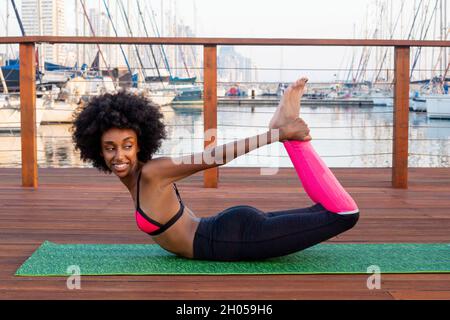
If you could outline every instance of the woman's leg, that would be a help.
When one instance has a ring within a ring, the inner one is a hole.
[[[355,202],[342,186],[331,171],[315,151],[312,145],[309,141],[284,141],[284,145],[287,151],[297,173],[306,192],[314,202],[319,203],[329,211],[341,214],[351,214],[359,211]]]
[[[324,208],[320,211],[309,212],[305,211],[302,212],[269,216],[256,208],[248,206],[239,206],[230,208],[215,216],[202,219],[194,239],[194,259],[229,261],[248,260],[256,260],[282,256],[302,250],[329,239],[353,227],[359,218],[359,214],[340,215],[330,212]]]
[[[297,208],[284,210],[280,210],[268,212],[266,214],[267,217],[274,217],[289,214],[310,213],[319,212],[324,210],[324,207],[319,203],[309,207],[303,208]]]
[[[305,212],[286,215],[281,215],[266,218],[256,230],[259,230],[259,236],[256,231],[254,241],[251,241],[243,247],[245,254],[254,257],[260,255],[264,257],[280,256],[303,250],[332,238],[352,228],[357,222],[359,218],[359,213],[344,215],[335,214],[323,208],[321,211]]]
[[[284,145],[287,151],[305,190],[313,202],[322,204],[327,209],[332,212],[343,214],[357,212],[358,208],[353,200],[340,184],[332,173],[312,147],[311,142],[297,141],[285,141]],[[277,129],[289,122],[294,120],[299,117],[301,99],[306,89],[307,78],[301,78],[291,85],[285,92],[269,125],[270,129]]]

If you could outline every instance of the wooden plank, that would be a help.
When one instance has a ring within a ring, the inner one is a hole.
[[[59,286],[47,287],[49,286],[33,287],[29,289],[18,289],[14,288],[0,292],[0,297],[2,300],[17,299],[33,299],[44,300],[55,299],[59,300],[70,299],[88,299],[103,300],[101,299],[140,300],[144,299],[155,300],[263,300],[301,300],[305,299],[312,300],[393,300],[393,297],[387,292],[379,290],[377,291],[361,290],[352,292],[329,291],[325,289],[319,290],[300,290],[296,291],[277,289],[267,287],[263,290],[256,292],[256,290],[242,290],[248,283],[246,282],[239,287],[231,290],[221,291],[220,289],[207,291],[199,290],[195,288],[196,283],[192,283],[191,288],[184,291],[152,290],[152,283],[141,283],[139,288],[128,290],[124,282],[118,283],[113,287],[104,287],[102,283],[92,285],[82,282],[80,290],[68,290],[66,287],[66,280],[59,280]]]
[[[137,229],[133,215],[133,204],[125,187],[113,176],[103,174],[92,168],[40,168],[40,189],[31,189],[18,186],[21,175],[19,168],[0,168],[0,299],[130,299],[134,298],[159,299],[314,299],[448,299],[450,292],[450,274],[383,274],[381,290],[370,290],[366,288],[367,275],[266,275],[244,276],[96,276],[82,277],[82,290],[67,290],[65,277],[15,277],[13,272],[46,240],[63,243],[153,243],[151,238]],[[394,189],[390,186],[391,170],[387,168],[337,168],[332,171],[357,202],[361,212],[358,224],[352,229],[328,241],[328,243],[450,243],[450,170],[446,168],[412,168],[409,173],[410,187],[406,189]],[[178,186],[185,203],[197,216],[211,216],[231,205],[250,204],[267,211],[310,205],[311,201],[304,192],[293,168],[282,168],[274,176],[260,176],[258,168],[226,168],[221,168],[221,183],[218,189],[203,188],[203,175],[197,174],[179,182]]]
[[[22,167],[22,186],[27,187],[32,187],[36,188],[38,183],[37,158],[36,125],[36,89],[35,78],[36,74],[35,65],[35,47],[33,43],[22,43],[20,46],[20,91],[21,125],[21,145]]]
[[[206,45],[204,48],[204,124],[204,147],[205,149],[217,146],[217,46]],[[218,181],[219,169],[216,167],[204,171],[204,188],[218,188]]]
[[[394,99],[393,142],[392,178],[392,186],[395,188],[408,188],[408,136],[409,114],[409,81],[410,47],[395,47],[395,76]]]
[[[430,40],[394,40],[372,39],[309,39],[287,38],[232,38],[182,37],[87,37],[65,36],[28,36],[24,37],[0,37],[0,44],[9,43],[27,43],[31,42],[42,43],[81,43],[90,44],[158,44],[181,45],[230,45],[283,46],[397,46],[420,47],[450,47],[450,41]]]
[[[397,300],[450,300],[450,291],[436,290],[429,291],[423,290],[394,290],[388,292]]]

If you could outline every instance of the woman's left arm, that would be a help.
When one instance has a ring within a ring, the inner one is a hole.
[[[161,157],[153,159],[145,165],[142,172],[144,178],[155,179],[159,180],[160,184],[167,185],[201,171],[223,165],[231,161],[240,156],[265,145],[278,141],[280,141],[277,130],[271,130],[262,134],[235,141],[211,148],[208,148],[202,152],[192,154],[178,157]]]
[[[201,152],[179,157],[161,157],[153,159],[146,164],[143,169],[143,177],[150,179],[157,179],[161,185],[167,185],[187,177],[200,171],[220,166],[225,164],[240,156],[266,145],[279,141],[290,140],[300,140],[307,141],[311,140],[309,133],[309,129],[306,124],[301,118],[279,129],[273,129],[261,134],[207,149]]]

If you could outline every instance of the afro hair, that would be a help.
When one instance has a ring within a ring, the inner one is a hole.
[[[129,93],[124,90],[114,94],[107,93],[99,96],[92,97],[86,105],[75,112],[72,130],[72,137],[76,150],[80,150],[80,157],[83,161],[87,161],[92,163],[94,167],[104,172],[111,173],[111,170],[107,166],[101,154],[101,138],[104,132],[112,128],[126,129],[130,129],[134,130],[137,136],[140,150],[137,155],[139,161],[146,162],[151,159],[153,154],[160,148],[162,141],[166,136],[165,127],[162,121],[163,116],[158,106],[143,96]]]

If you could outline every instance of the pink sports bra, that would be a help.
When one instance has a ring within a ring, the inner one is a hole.
[[[140,230],[152,236],[160,234],[166,230],[176,222],[182,215],[184,210],[184,206],[177,188],[175,184],[173,184],[177,197],[180,203],[180,208],[176,214],[164,225],[152,219],[146,215],[140,207],[139,196],[139,188],[141,175],[141,171],[138,176],[137,187],[137,207],[135,212],[135,216],[137,224]]]

